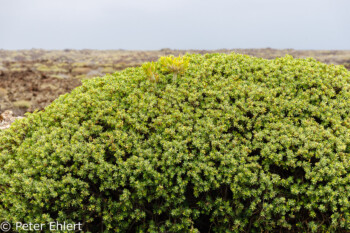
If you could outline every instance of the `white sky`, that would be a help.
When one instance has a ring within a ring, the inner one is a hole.
[[[0,0],[0,49],[29,49],[33,48],[54,49],[136,49],[149,50],[165,48],[178,49],[209,49],[232,48],[263,48],[268,47],[277,48],[312,49],[350,49],[350,0],[4,0],[3,0]]]

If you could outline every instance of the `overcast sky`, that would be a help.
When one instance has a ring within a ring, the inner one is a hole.
[[[209,49],[232,48],[267,48],[322,49],[350,49],[350,0],[0,0],[0,49],[29,49],[33,48],[54,49],[113,49],[152,50],[164,48],[179,49]]]

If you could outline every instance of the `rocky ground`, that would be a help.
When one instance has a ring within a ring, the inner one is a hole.
[[[0,130],[6,129],[10,127],[11,123],[12,123],[16,120],[22,118],[22,117],[18,116],[20,117],[15,117],[13,116],[13,112],[9,110],[4,111],[1,115],[0,113]]]
[[[289,54],[296,58],[313,57],[322,62],[338,65],[343,65],[350,70],[350,51],[331,51],[309,50],[279,50],[267,48],[268,49],[242,49],[226,50],[228,49],[206,51],[204,50],[176,50],[164,49],[156,51],[136,51],[114,50],[103,51],[97,50],[51,50],[49,51],[37,49],[12,51],[4,50],[0,50],[0,113],[4,114],[6,110],[10,110],[13,114],[10,118],[0,121],[0,129],[4,127],[8,127],[9,123],[18,116],[22,116],[26,112],[31,112],[37,109],[41,110],[59,96],[70,91],[81,84],[81,80],[104,75],[107,73],[112,73],[130,67],[138,66],[147,61],[156,61],[159,57],[172,54],[176,56],[188,53],[227,53],[234,52],[271,59]]]

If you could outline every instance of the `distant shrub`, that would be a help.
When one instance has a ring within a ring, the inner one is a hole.
[[[321,232],[350,231],[350,73],[342,66],[325,65],[313,59],[294,59],[290,56],[268,60],[236,54],[211,54],[207,55],[187,55],[182,59],[189,62],[175,80],[171,70],[163,70],[160,61],[99,78],[84,81],[83,85],[57,99],[42,112],[36,112],[14,123],[11,128],[0,133],[0,221],[19,222],[46,222],[50,221],[83,222],[84,231],[95,232],[284,232]]]
[[[7,96],[7,90],[3,88],[0,88],[0,98],[3,98]]]
[[[116,70],[112,67],[108,66],[109,67],[105,67],[100,71],[103,73],[114,73],[115,71]]]
[[[29,108],[31,107],[31,103],[30,101],[22,100],[18,100],[20,101],[13,102],[13,106],[19,108]]]

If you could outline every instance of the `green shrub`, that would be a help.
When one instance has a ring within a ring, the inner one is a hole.
[[[294,59],[290,56],[268,60],[236,54],[211,54],[207,55],[185,55],[186,67],[177,78],[169,71],[162,71],[160,61],[143,67],[130,68],[115,74],[84,81],[83,85],[57,99],[43,111],[34,113],[14,123],[11,128],[0,133],[0,220],[42,223],[50,221],[83,222],[84,231],[97,232],[272,232],[296,231],[321,232],[350,231],[350,114],[350,73],[342,66],[327,65],[311,59]],[[157,73],[157,82],[149,78]]]

